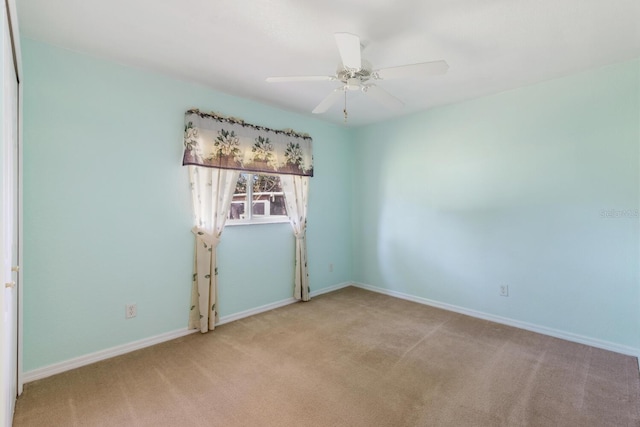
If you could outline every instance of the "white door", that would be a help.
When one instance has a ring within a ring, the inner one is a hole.
[[[2,237],[1,262],[2,286],[0,290],[2,311],[1,368],[1,389],[0,393],[2,409],[1,423],[7,426],[11,426],[17,392],[17,380],[18,294],[18,239],[19,199],[18,178],[19,174],[18,129],[18,83],[14,65],[14,57],[6,10],[2,13],[3,19],[3,98],[2,121],[2,170],[1,201]]]

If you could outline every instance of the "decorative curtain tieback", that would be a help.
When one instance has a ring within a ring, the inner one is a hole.
[[[216,237],[212,234],[198,227],[193,227],[191,231],[195,235],[209,245],[216,248],[220,241],[220,239]]]

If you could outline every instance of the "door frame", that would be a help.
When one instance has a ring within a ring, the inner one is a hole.
[[[22,336],[23,326],[23,290],[22,281],[23,273],[22,269],[23,259],[23,160],[23,111],[22,107],[23,103],[23,73],[19,31],[17,13],[16,0],[5,0],[5,10],[9,27],[13,52],[14,67],[17,79],[18,91],[18,99],[17,112],[18,116],[17,127],[18,145],[17,158],[17,170],[18,214],[16,219],[18,222],[18,259],[16,264],[22,268],[17,274],[18,291],[17,298],[17,348],[15,349],[17,353],[17,392],[19,396],[23,391],[23,342]]]

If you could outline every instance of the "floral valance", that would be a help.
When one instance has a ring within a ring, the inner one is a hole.
[[[223,117],[213,113],[204,113],[195,109],[185,112],[185,124],[183,165],[193,165],[225,169],[231,169],[255,172],[309,176],[313,176],[312,140],[310,136],[289,130],[275,130],[246,123],[240,119]]]

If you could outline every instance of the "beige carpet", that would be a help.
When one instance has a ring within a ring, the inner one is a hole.
[[[17,405],[14,426],[433,426],[640,426],[640,384],[637,359],[437,309],[354,288],[348,288],[222,326],[212,333],[192,335],[28,384]]]

